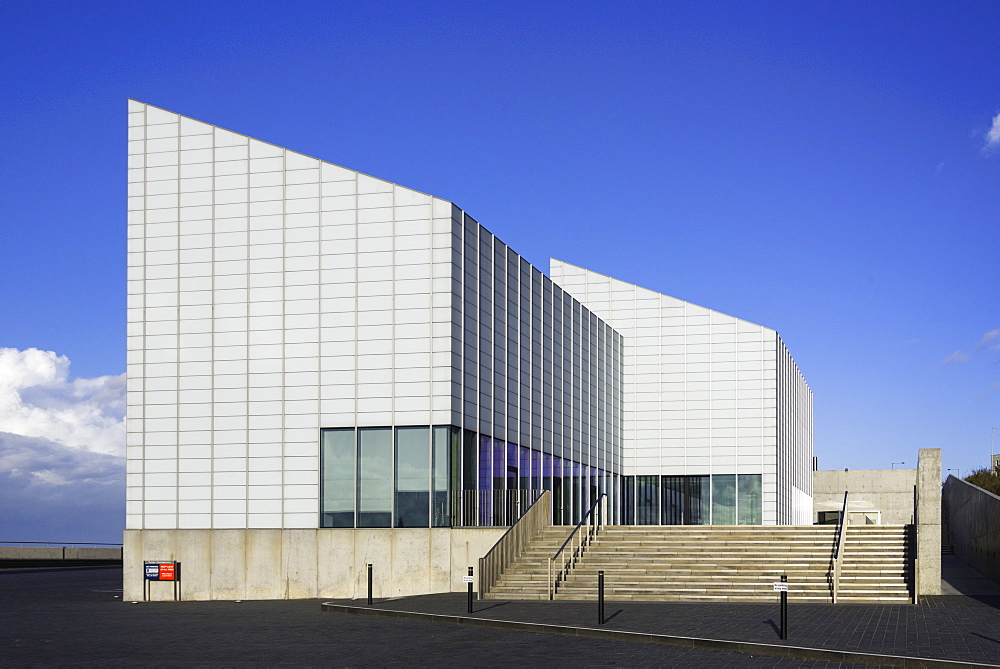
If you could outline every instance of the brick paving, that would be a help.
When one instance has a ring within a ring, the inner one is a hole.
[[[853,666],[834,662],[808,662],[719,651],[690,649],[446,625],[336,615],[321,612],[319,600],[132,604],[120,602],[121,568],[75,569],[56,570],[0,571],[0,666],[315,666],[558,666],[805,667],[828,668]]]
[[[221,665],[454,666],[496,666],[533,665],[725,667],[845,667],[854,665],[719,651],[326,613],[320,611],[320,600],[133,604],[120,602],[121,568],[81,568],[58,570],[0,571],[0,666],[217,666]],[[790,645],[1000,664],[1000,598],[990,596],[925,598],[921,606],[790,604]],[[607,602],[608,628],[668,634],[778,644],[778,604],[731,604]],[[476,616],[597,628],[594,603],[476,601]],[[461,593],[376,601],[383,608],[465,615],[466,599]]]
[[[793,646],[864,653],[1000,664],[1000,597],[941,596],[924,598],[920,605],[822,604],[789,604],[789,640],[779,639],[779,604],[660,602],[606,602],[607,623],[598,625],[596,602],[567,602],[475,601],[473,617],[589,628],[602,628],[645,633]],[[466,615],[467,599],[462,594],[444,594],[375,601],[375,606],[387,609],[449,615]],[[363,601],[329,600],[341,604],[365,605]]]

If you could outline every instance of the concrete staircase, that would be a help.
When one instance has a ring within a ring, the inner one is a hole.
[[[548,600],[548,559],[553,556],[566,540],[573,528],[569,526],[547,526],[539,534],[504,573],[499,581],[491,590],[485,599],[544,600]]]
[[[860,525],[848,527],[838,595],[838,599],[845,602],[871,602],[875,601],[904,602],[912,600],[913,573],[912,526],[904,525]]]
[[[772,584],[787,574],[791,601],[830,602],[830,564],[836,533],[836,526],[606,526],[565,580],[558,585],[556,600],[592,600],[597,598],[597,571],[605,570],[605,595],[608,600],[665,601],[775,601],[777,597]],[[910,556],[907,529],[903,526],[865,526],[849,529],[841,579],[841,601],[892,601],[909,599]],[[548,527],[507,570],[487,598],[500,599],[547,599],[548,560],[564,541],[571,528]]]

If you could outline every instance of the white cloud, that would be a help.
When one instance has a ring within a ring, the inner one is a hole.
[[[983,334],[976,345],[970,348],[963,350],[958,350],[943,359],[937,366],[940,367],[955,364],[962,364],[970,362],[974,358],[982,362],[984,351],[1000,351],[1000,329],[993,329]],[[992,357],[989,353],[985,353],[985,357]]]
[[[125,374],[85,379],[71,379],[69,375],[70,360],[53,352],[29,349],[0,348],[0,432],[44,439],[71,448],[93,453],[124,455]]]
[[[16,541],[120,541],[124,518],[124,492],[125,474],[124,443],[125,375],[73,379],[70,375],[70,360],[53,352],[33,349],[0,348],[0,527]]]
[[[981,350],[989,348],[991,350],[1000,350],[1000,341],[991,345],[991,343],[1000,339],[1000,329],[995,329],[984,334],[976,348],[977,350]]]
[[[0,525],[8,541],[120,542],[124,522],[125,500],[125,461],[123,457],[92,452],[60,444],[50,440],[0,432]]]
[[[939,365],[946,365],[964,363],[968,362],[970,359],[969,355],[960,351],[956,351],[940,362]]]
[[[985,149],[992,149],[1000,146],[1000,111],[992,118],[992,124],[986,135],[986,140]]]

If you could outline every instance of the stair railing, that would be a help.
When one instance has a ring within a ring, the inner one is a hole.
[[[524,513],[501,537],[485,556],[478,559],[478,587],[479,599],[483,599],[490,592],[504,572],[542,528],[551,524],[551,492],[546,490],[532,503]]]
[[[840,578],[846,538],[846,529],[848,522],[848,491],[845,491],[843,503],[838,526],[836,543],[835,545],[831,568],[831,595],[833,604],[837,602]]]
[[[606,524],[607,508],[607,495],[602,493],[575,527],[566,540],[553,556],[548,561],[548,599],[553,600],[560,581],[566,579],[570,570],[579,560],[586,549],[597,536],[602,526]],[[570,551],[565,550],[569,545]]]

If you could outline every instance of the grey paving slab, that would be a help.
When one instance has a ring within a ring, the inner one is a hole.
[[[814,662],[699,649],[690,649],[416,622],[330,615],[321,611],[319,599],[245,602],[194,602],[134,604],[121,602],[121,568],[74,569],[16,571],[0,569],[0,666],[424,666],[541,666],[790,667],[834,668],[854,665],[820,661]]]
[[[1000,597],[1000,584],[988,578],[972,567],[966,564],[959,558],[953,555],[943,555],[942,560],[942,595],[993,596]]]
[[[920,605],[820,604],[789,604],[789,639],[780,641],[778,630],[780,615],[777,600],[773,604],[662,602],[607,602],[605,628],[654,634],[795,646],[861,653],[928,658],[1000,665],[1000,596],[942,596],[924,598]],[[475,617],[581,627],[598,627],[596,602],[533,602],[484,600],[475,604]],[[381,608],[449,615],[466,615],[466,597],[461,594],[445,594],[377,601],[375,605]]]

